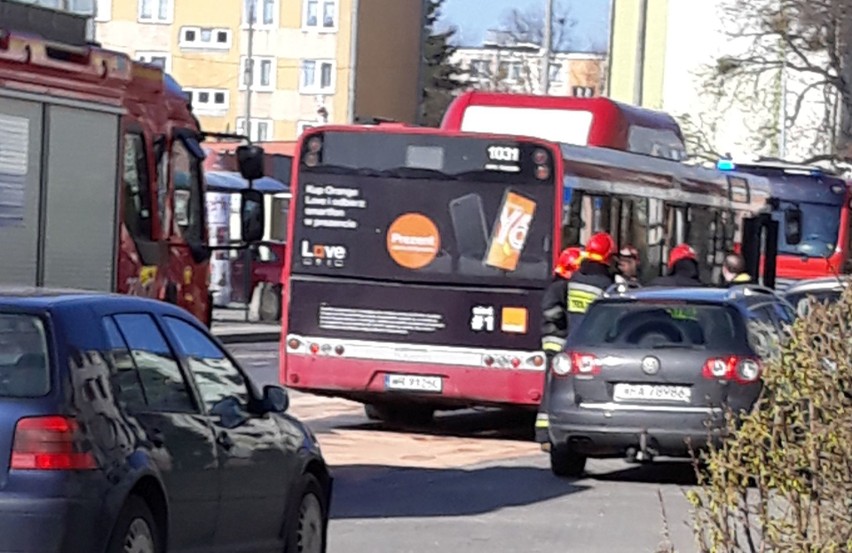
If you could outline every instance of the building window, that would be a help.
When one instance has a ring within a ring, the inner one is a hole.
[[[273,133],[273,123],[271,119],[251,118],[251,132],[249,137],[252,142],[261,142],[271,140]],[[236,134],[245,134],[245,118],[237,118],[236,123]]]
[[[58,5],[52,4],[47,4],[48,7],[56,7],[63,6],[70,11],[76,14],[83,15],[96,18],[97,21],[109,21],[111,18],[111,4],[112,0],[67,0],[65,4],[59,3]],[[46,5],[43,1],[40,5]],[[34,3],[39,4],[39,2]]]
[[[185,90],[188,99],[192,104],[194,110],[200,113],[208,112],[226,112],[230,105],[230,98],[229,91],[224,89],[189,88]]]
[[[486,60],[471,60],[469,70],[471,78],[481,78],[488,77],[490,72],[489,62]]]
[[[230,49],[232,42],[232,37],[231,30],[226,28],[186,27],[182,27],[180,34],[180,48],[226,49]]]
[[[550,81],[553,83],[558,83],[562,82],[562,65],[558,63],[551,63],[549,67],[550,69]]]
[[[504,61],[499,63],[499,74],[502,79],[507,81],[516,82],[521,81],[522,66],[522,62],[508,62]]]
[[[595,93],[595,87],[579,86],[573,86],[572,89],[572,95],[576,97],[593,97]]]
[[[334,93],[335,81],[334,77],[335,69],[335,61],[307,60],[303,60],[301,64],[300,87],[300,92],[305,93]]]
[[[136,60],[142,62],[158,66],[168,73],[171,72],[171,54],[167,52],[150,52],[136,51]]]
[[[303,9],[303,27],[316,30],[325,31],[335,31],[337,28],[338,6],[338,0],[304,0]]]
[[[173,21],[174,7],[173,0],[138,0],[138,21],[146,23],[170,23]]]
[[[247,27],[252,13],[254,26],[265,27],[273,27],[277,25],[278,17],[278,0],[243,0],[244,9],[243,14],[243,27]]]
[[[253,91],[272,91],[275,87],[275,58],[271,57],[263,57],[257,56],[253,58],[251,81],[251,86]],[[247,58],[243,55],[240,62],[240,89],[245,91],[249,76],[246,70],[246,62]]]

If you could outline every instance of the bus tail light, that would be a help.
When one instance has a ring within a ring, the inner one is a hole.
[[[541,367],[543,366],[545,361],[544,356],[540,355],[535,355],[528,361],[535,367]]]
[[[495,359],[490,355],[486,355],[483,360],[485,365],[489,367],[493,366]]]
[[[543,165],[547,164],[548,160],[548,154],[546,150],[539,148],[533,152],[533,162],[537,165]]]
[[[511,360],[511,364],[513,368],[517,368],[520,366],[521,362],[520,358],[514,357]]]
[[[550,170],[548,166],[544,165],[539,165],[536,167],[535,174],[536,178],[540,180],[547,180],[550,176]]]
[[[288,347],[292,350],[298,350],[301,346],[301,341],[295,338],[292,338],[288,340]]]
[[[312,343],[310,346],[310,350],[312,354],[316,355],[320,350],[320,345],[316,343]]]
[[[342,345],[337,345],[335,348],[335,352],[338,356],[342,356],[344,354],[345,350],[344,346]]]
[[[39,416],[19,419],[16,425],[10,467],[16,470],[91,470],[97,468],[97,463],[91,451],[87,451],[77,422],[72,418],[61,416]]]

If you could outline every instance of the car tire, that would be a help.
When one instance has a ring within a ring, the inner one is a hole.
[[[161,539],[161,533],[150,509],[144,500],[136,496],[130,496],[126,502],[119,515],[113,530],[106,553],[164,553],[164,548]]]
[[[587,457],[577,453],[570,448],[564,445],[558,446],[551,444],[550,451],[550,460],[551,470],[553,474],[560,477],[577,478],[584,474]]]
[[[259,320],[266,322],[276,322],[281,320],[281,285],[277,285],[267,284],[262,288],[260,300],[259,313]]]
[[[368,419],[382,422],[390,424],[428,424],[432,422],[434,418],[435,409],[431,407],[422,405],[402,405],[394,404],[374,403],[365,405],[365,413]]]
[[[299,497],[299,503],[292,512],[292,518],[289,522],[289,530],[285,546],[285,553],[326,553],[327,542],[328,507],[325,503],[326,495],[323,491],[317,479],[311,474],[304,474],[302,478],[302,484],[299,492],[295,497]]]

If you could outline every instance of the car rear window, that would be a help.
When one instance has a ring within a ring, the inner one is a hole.
[[[831,303],[837,301],[841,294],[841,290],[830,289],[830,290],[794,293],[786,294],[785,299],[795,307],[799,316],[805,316],[809,311],[808,307],[809,299],[819,303]]]
[[[727,306],[704,304],[679,304],[636,302],[614,302],[594,304],[572,338],[572,344],[593,347],[635,348],[639,349],[672,347],[676,348],[687,347],[713,350],[729,348],[733,342],[742,342],[744,334],[735,311]]]
[[[0,312],[0,397],[38,397],[47,394],[50,388],[47,341],[43,322],[37,317],[32,315],[5,313]]]

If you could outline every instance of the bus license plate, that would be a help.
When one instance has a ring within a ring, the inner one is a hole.
[[[386,374],[385,379],[386,389],[395,390],[420,391],[438,393],[442,392],[442,377],[430,376],[395,374]]]
[[[615,401],[646,400],[658,400],[689,403],[691,399],[691,389],[686,386],[650,385],[638,385],[622,383],[614,384],[613,397]]]

